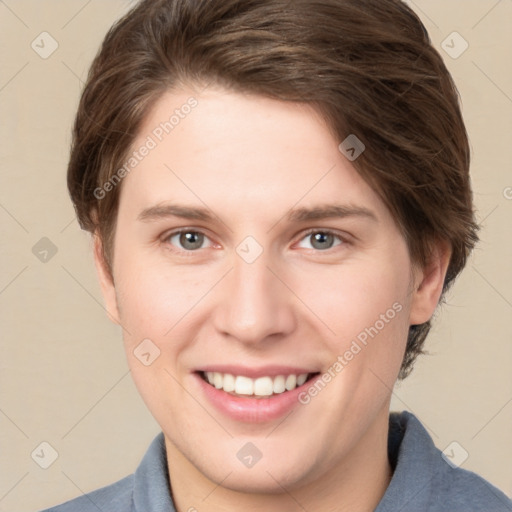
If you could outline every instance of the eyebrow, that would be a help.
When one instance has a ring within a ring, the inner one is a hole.
[[[378,220],[377,215],[371,210],[365,207],[349,205],[326,205],[312,208],[299,208],[291,210],[286,217],[291,222],[300,222],[318,220],[333,218],[362,217],[377,222]]]
[[[189,207],[175,204],[159,204],[148,208],[147,208],[140,212],[137,219],[144,222],[168,218],[169,217],[178,217],[191,220],[211,221],[215,219],[215,216],[206,208]]]
[[[290,210],[284,217],[290,222],[303,222],[333,218],[362,217],[377,222],[378,218],[373,211],[365,207],[349,205],[323,205],[310,208],[301,207]],[[164,219],[170,217],[177,217],[190,220],[209,221],[218,219],[209,209],[200,207],[191,207],[175,204],[159,204],[147,208],[140,212],[137,218],[141,221],[146,222]]]

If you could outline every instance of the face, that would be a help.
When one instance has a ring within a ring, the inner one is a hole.
[[[271,493],[311,482],[346,464],[386,433],[390,394],[402,361],[409,325],[427,320],[441,291],[438,282],[428,283],[423,271],[413,268],[405,242],[388,210],[372,189],[359,176],[319,116],[309,107],[209,88],[201,94],[186,90],[165,94],[149,114],[132,149],[151,146],[123,179],[114,244],[113,273],[115,285],[107,278],[98,255],[97,262],[107,306],[123,329],[127,357],[137,388],[165,434],[168,451],[173,451],[176,464],[216,482],[223,480],[228,488]],[[182,113],[167,134],[161,126],[177,108]],[[192,108],[182,108],[193,95]]]

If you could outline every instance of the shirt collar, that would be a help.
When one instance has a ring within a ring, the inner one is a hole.
[[[133,503],[133,512],[176,512],[172,501],[171,494],[166,456],[165,440],[162,431],[153,441],[134,474]]]
[[[432,489],[432,478],[435,473],[431,469],[440,466],[440,454],[428,433],[416,417],[410,413],[405,411],[401,413],[391,413],[389,423],[388,448],[388,456],[394,471],[391,481],[375,512],[397,512],[397,504],[401,503],[404,511],[414,508],[414,512],[422,512],[428,510]]]

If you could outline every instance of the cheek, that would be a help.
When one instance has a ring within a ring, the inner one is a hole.
[[[169,269],[145,255],[145,251],[139,248],[135,251],[129,251],[128,247],[136,245],[129,243],[129,237],[123,234],[123,230],[118,228],[118,238],[119,250],[116,254],[115,268],[115,275],[116,289],[121,317],[124,326],[128,331],[145,329],[149,329],[146,335],[158,333],[160,338],[165,330],[171,327],[176,307],[187,290],[180,282],[179,273],[170,274]]]
[[[202,313],[206,297],[218,279],[216,271],[211,269],[196,270],[192,271],[184,266],[170,266],[164,262],[134,257],[126,257],[118,266],[118,281],[116,286],[122,325],[125,329],[124,336],[127,349],[135,345],[145,338],[153,339],[165,354],[179,352],[181,345],[179,334],[186,330],[190,336],[194,336],[193,324]]]
[[[321,340],[333,364],[341,358],[345,384],[356,381],[366,387],[375,385],[381,386],[379,379],[391,388],[400,368],[406,344],[409,325],[410,295],[410,264],[407,249],[400,247],[387,258],[353,261],[345,266],[319,268],[315,273],[300,272],[303,277],[311,274],[311,278],[297,280],[293,286],[302,301],[314,315],[309,315],[313,332],[321,332]]]
[[[118,281],[117,286],[120,315],[124,330],[123,337],[126,355],[133,379],[144,401],[158,421],[164,422],[168,411],[173,410],[174,404],[182,402],[175,379],[181,380],[186,373],[186,368],[182,363],[181,355],[195,335],[194,327],[189,323],[199,309],[194,307],[206,292],[204,280],[192,283],[178,269],[170,270],[161,265],[142,263],[142,258],[128,257],[118,264]],[[189,336],[182,336],[184,331]]]
[[[339,340],[356,337],[360,333],[376,324],[379,331],[388,326],[403,322],[407,323],[406,312],[410,301],[409,292],[410,281],[407,271],[407,260],[403,260],[403,265],[399,262],[395,264],[358,262],[347,266],[319,268],[312,272],[304,271],[297,275],[293,288],[302,301],[326,327],[325,332],[335,336]]]

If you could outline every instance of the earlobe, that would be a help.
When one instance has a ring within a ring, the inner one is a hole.
[[[443,289],[446,274],[451,256],[451,249],[448,243],[439,241],[435,246],[430,256],[428,264],[424,268],[417,270],[415,280],[411,305],[410,318],[410,325],[416,325],[427,322],[432,316],[439,302]]]
[[[93,233],[93,247],[94,261],[104,301],[108,316],[116,324],[120,325],[119,311],[113,278],[104,257],[103,250],[103,244],[101,238],[98,233]]]

